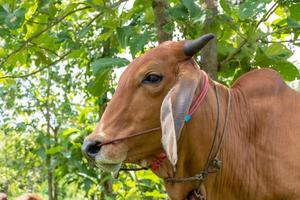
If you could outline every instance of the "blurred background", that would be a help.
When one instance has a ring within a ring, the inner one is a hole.
[[[251,70],[259,68],[271,68],[279,72],[286,82],[296,90],[300,91],[299,73],[300,61],[300,4],[299,0],[162,0],[6,0],[0,0],[0,192],[6,192],[11,199],[25,192],[37,193],[45,199],[53,200],[64,199],[166,199],[166,195],[161,180],[150,171],[134,172],[122,172],[117,180],[112,179],[111,175],[90,167],[81,152],[81,145],[84,137],[92,131],[113,94],[119,77],[128,63],[148,49],[168,40],[194,39],[210,31],[218,37],[208,44],[196,58],[201,67],[215,80],[229,86],[241,75]]]

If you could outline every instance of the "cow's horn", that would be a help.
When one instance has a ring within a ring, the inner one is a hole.
[[[192,56],[203,48],[209,41],[215,37],[214,34],[210,33],[202,36],[197,39],[189,41],[187,41],[184,45],[183,50],[185,55],[188,56]]]

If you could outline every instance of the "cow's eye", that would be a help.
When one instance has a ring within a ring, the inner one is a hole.
[[[142,83],[147,84],[157,83],[161,82],[161,81],[163,78],[163,76],[156,74],[149,74],[147,75],[146,75],[142,81]]]

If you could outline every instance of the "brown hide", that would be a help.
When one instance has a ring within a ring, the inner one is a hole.
[[[38,195],[30,193],[25,193],[27,194],[24,194],[16,198],[16,200],[42,200]]]
[[[177,144],[178,160],[176,164],[176,172],[172,171],[172,164],[166,159],[155,173],[162,178],[173,177],[186,177],[193,176],[201,171],[205,164],[216,126],[217,116],[217,105],[214,87],[215,84],[220,94],[220,115],[218,137],[224,125],[228,92],[231,92],[231,105],[225,139],[219,157],[223,162],[222,169],[216,174],[210,175],[204,185],[208,200],[275,200],[279,199],[294,200],[300,200],[300,94],[289,88],[275,71],[268,69],[261,69],[249,72],[243,76],[229,89],[211,80],[207,95],[204,101],[194,114],[189,122],[184,124]],[[168,93],[179,80],[182,73],[181,64],[188,64],[195,65],[191,59],[183,55],[182,50],[183,42],[166,42],[155,48],[150,50],[130,64],[121,77],[116,91],[101,120],[92,134],[87,137],[85,141],[90,141],[99,143],[125,136],[141,131],[160,126],[160,115],[162,102]],[[114,144],[103,146],[97,153],[93,159],[97,166],[107,171],[116,171],[122,162],[150,164],[155,156],[164,149],[160,140],[163,133],[157,131],[153,133],[133,138]],[[168,194],[172,200],[183,200],[189,192],[198,187],[198,182],[188,182],[186,183],[165,183]],[[142,79],[150,73],[155,73],[163,76],[162,82],[153,84],[141,84]],[[199,83],[193,98],[198,95],[203,83],[203,72],[198,68],[193,74],[197,75]]]
[[[7,195],[4,193],[0,193],[0,200],[7,200]]]

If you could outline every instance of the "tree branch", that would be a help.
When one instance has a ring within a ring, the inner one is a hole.
[[[292,40],[294,39],[288,40],[274,41],[269,41],[260,39],[262,43],[291,43],[300,42],[300,40]]]
[[[89,21],[88,21],[86,25],[82,26],[84,27],[82,28],[78,31],[77,30],[77,34],[81,32],[79,31],[81,31],[86,28],[90,26],[94,21],[102,15],[102,13],[98,13],[98,14]]]
[[[45,106],[46,110],[46,114],[45,117],[47,125],[46,130],[47,137],[50,139],[51,138],[50,129],[51,124],[50,120],[50,110],[49,105],[51,81],[49,70],[48,71],[47,80],[46,99]],[[51,160],[52,156],[49,154],[47,154],[46,157],[46,164],[48,171],[47,170],[48,186],[48,192],[49,200],[53,200],[54,199],[53,192],[53,181],[54,183],[53,174],[53,170],[51,164]],[[47,146],[47,150],[51,148],[51,144],[48,144]]]
[[[50,67],[50,66],[54,65],[63,60],[66,56],[70,54],[72,50],[69,51],[65,54],[61,56],[60,57],[60,58],[49,64],[37,70],[27,74],[21,75],[9,75],[0,77],[0,81],[2,79],[9,79],[7,78],[13,79],[22,78],[26,78],[33,75],[38,73]]]
[[[248,41],[247,39],[244,39],[238,46],[235,50],[236,51],[234,51],[227,56],[225,60],[222,61],[220,65],[222,66],[226,64],[240,52],[242,48]]]
[[[223,60],[220,65],[222,66],[226,64],[238,54],[241,50],[243,46],[249,42],[248,38],[246,38],[238,45],[237,49],[236,49],[227,56],[226,59]],[[267,20],[271,15],[271,14],[275,12],[275,10],[279,7],[278,2],[275,2],[272,6],[263,16],[258,22],[255,26],[254,32],[257,29],[261,23]]]
[[[85,27],[87,27],[91,25],[96,19],[100,17],[102,13],[100,13],[98,14],[87,23]]]
[[[291,27],[285,26],[286,27],[282,27],[278,29],[275,31],[266,33],[266,36],[279,33],[282,33],[282,31],[287,30],[293,29]]]
[[[60,56],[54,51],[48,48],[40,46],[37,44],[33,42],[30,42],[30,45],[31,43],[33,47],[34,46],[44,50],[53,54],[58,57]]]
[[[42,25],[49,25],[49,23],[37,22],[33,21],[28,19],[29,20],[26,19],[24,20],[30,23]]]
[[[121,3],[126,2],[129,0],[121,0],[111,5],[112,7],[116,7],[120,5]]]
[[[34,39],[38,37],[45,32],[46,32],[53,27],[59,23],[63,20],[70,15],[75,13],[79,11],[85,10],[91,8],[91,6],[87,6],[85,7],[79,8],[69,12],[63,16],[59,18],[54,22],[50,24],[45,28],[39,32],[33,35],[21,44],[21,46],[9,54],[2,58],[1,63],[0,61],[0,66],[4,64],[7,60],[9,58],[13,55],[17,53],[23,49],[25,47]]]
[[[256,24],[255,29],[256,30],[262,22],[266,21],[274,12],[278,7],[279,6],[278,2],[275,2],[271,7],[263,16],[260,21]]]

